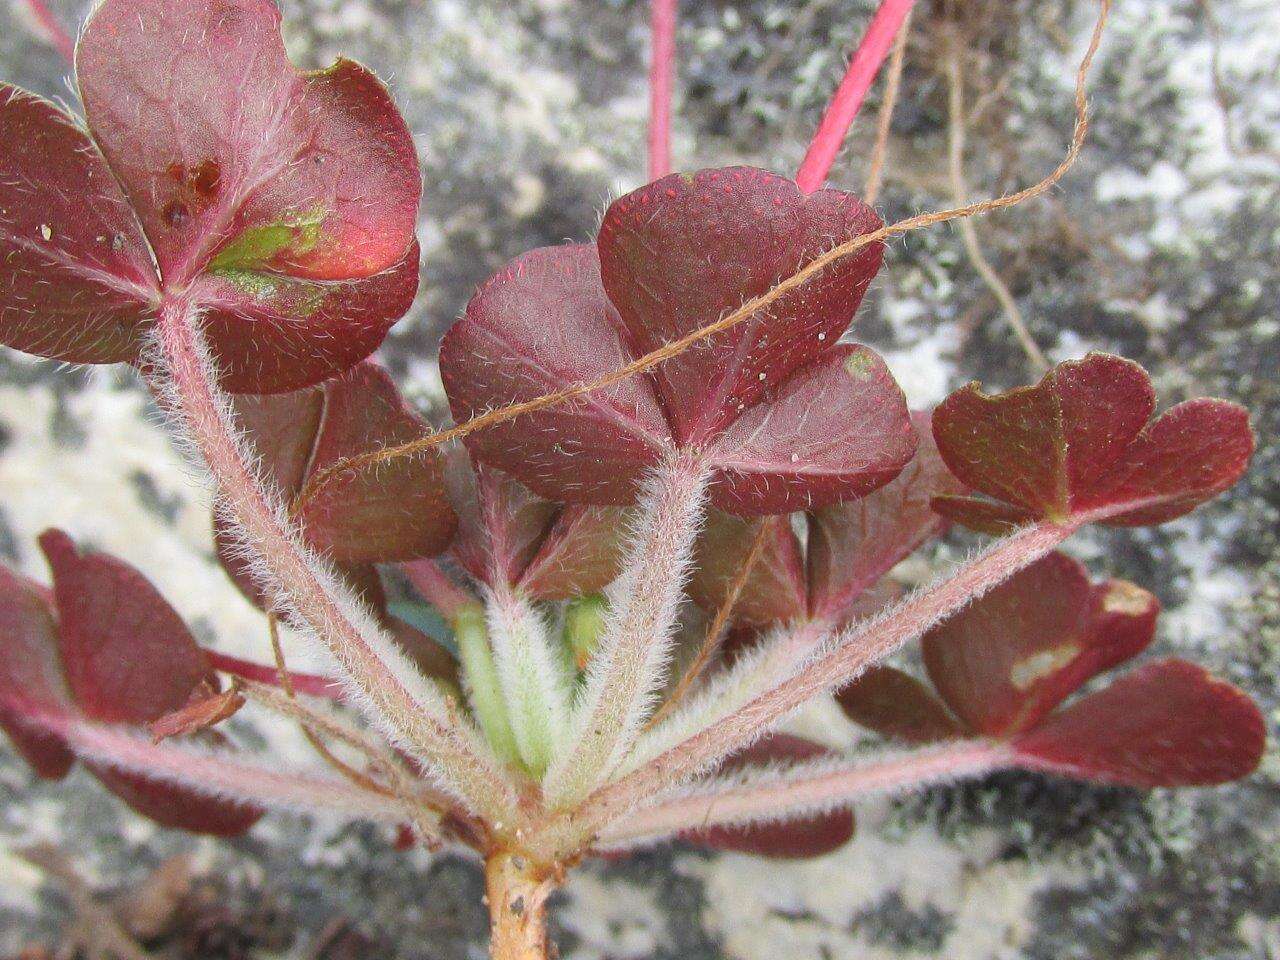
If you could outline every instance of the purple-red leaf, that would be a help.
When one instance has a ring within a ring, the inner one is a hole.
[[[1257,707],[1241,690],[1182,660],[1167,660],[1146,665],[1056,714],[1012,743],[1024,765],[1077,778],[1138,787],[1166,787],[1222,784],[1246,776],[1258,766],[1265,746],[1265,722]]]
[[[576,383],[589,382],[626,364],[631,359],[615,311],[604,295],[595,248],[589,244],[537,249],[518,258],[480,287],[460,321],[447,332],[440,350],[440,369],[454,418],[461,423],[489,410],[544,395]],[[647,376],[638,375],[587,395],[469,435],[465,441],[474,457],[510,472],[545,498],[607,503],[627,503],[643,470],[656,463],[671,434]]]
[[[275,484],[286,499],[292,499],[301,489],[306,480],[316,441],[324,415],[325,390],[322,386],[286,393],[259,396],[247,395],[234,398],[232,405],[240,428],[258,456],[260,470]]]
[[[0,342],[21,351],[71,362],[108,363],[135,360],[142,330],[153,313],[150,303],[156,278],[151,255],[137,219],[108,166],[82,128],[56,105],[10,86],[0,84],[0,142],[7,144],[0,158],[0,262],[4,263],[5,279],[0,288]]]
[[[932,442],[927,413],[913,418],[922,441],[913,460],[888,484],[862,498],[810,512],[807,519],[807,550],[802,550],[788,519],[771,520],[769,537],[747,581],[734,613],[737,621],[762,626],[806,616],[835,622],[871,612],[860,602],[888,571],[946,525],[931,508],[931,498],[941,492],[962,489],[943,465]],[[708,611],[717,609],[746,560],[759,525],[713,510],[709,512],[696,548],[696,565],[689,587],[692,598]]]
[[[145,725],[187,705],[193,691],[218,687],[205,652],[199,648],[177,613],[135,568],[116,558],[101,554],[83,555],[65,533],[49,529],[38,540],[52,570],[61,662],[76,709],[89,719],[101,722]],[[216,835],[233,835],[245,832],[263,813],[258,809],[214,799],[139,775],[91,764],[96,777],[137,811],[165,825]]]
[[[505,474],[471,461],[465,451],[456,448],[447,456],[446,480],[449,497],[459,517],[458,531],[449,552],[475,580],[493,586],[495,581],[515,584],[536,553],[558,511],[557,505],[536,496],[529,489]]]
[[[943,460],[963,483],[1005,505],[995,507],[979,499],[945,496],[935,501],[936,508],[950,518],[985,530],[1040,519],[1058,522],[1078,516],[1116,525],[1157,524],[1182,515],[1234,484],[1244,472],[1255,446],[1245,410],[1224,400],[1200,399],[1178,405],[1151,422],[1155,398],[1149,377],[1139,365],[1115,356],[1093,353],[1081,360],[1059,364],[1036,385],[993,396],[983,393],[975,382],[951,395],[936,409],[932,425]]]
[[[529,596],[543,600],[563,600],[599,592],[616,578],[620,571],[627,530],[627,512],[621,508],[571,503],[562,510],[520,578],[519,586]]]
[[[58,657],[57,622],[49,590],[0,565],[0,724],[19,752],[40,776],[49,779],[58,779],[66,774],[73,762],[72,754],[58,737],[46,733],[36,724],[24,721],[24,715],[34,711],[65,712],[70,696]]]
[[[819,507],[866,495],[894,478],[915,453],[916,439],[903,394],[880,357],[865,347],[840,344],[803,368],[735,420],[715,444],[712,461],[717,469],[709,494],[717,507],[741,515],[778,514]]]
[[[419,188],[412,142],[384,87],[360,65],[342,59],[319,73],[300,73],[289,61],[281,41],[279,12],[272,3],[253,0],[110,0],[95,9],[77,45],[77,74],[89,127],[143,222],[163,275],[188,280],[203,269],[211,251],[226,265],[324,280],[366,276],[398,262],[413,231]],[[286,234],[276,225],[299,219]]]
[[[457,520],[445,494],[442,461],[435,450],[338,473],[308,499],[300,517],[307,540],[339,564],[404,561],[440,553],[452,538]],[[323,417],[312,450],[309,474],[313,476],[351,457],[420,439],[432,430],[403,400],[386,372],[371,362],[365,362],[324,386],[325,401]]]
[[[766,525],[765,540],[733,609],[733,622],[764,627],[776,622],[789,622],[804,616],[807,609],[807,596],[801,547],[787,517],[770,517],[751,520],[743,519],[715,510],[709,510],[695,548],[695,564],[688,588],[690,598],[708,613],[715,613],[725,601],[733,584],[746,563],[761,525]]]
[[[963,730],[941,702],[919,681],[907,674],[894,668],[877,666],[869,669],[856,680],[836,693],[836,700],[850,720],[888,737],[910,743],[929,743],[963,735]]]
[[[220,361],[221,385],[233,393],[266,393],[290,391],[309,386],[349,370],[376,350],[393,324],[411,307],[419,282],[419,249],[415,240],[399,263],[364,279],[332,281],[306,281],[273,274],[252,273],[226,269],[208,274],[199,285],[201,301],[207,308],[204,318],[205,334]]]
[[[1004,738],[1032,727],[1090,678],[1136,655],[1152,641],[1159,604],[1153,595],[1127,582],[1116,579],[1093,585],[1081,563],[1056,552],[1015,575],[925,635],[922,642],[925,664],[932,682],[952,711],[974,732]]]
[[[1142,526],[1162,523],[1188,513],[1203,502],[1232,487],[1245,471],[1256,447],[1246,409],[1224,400],[1201,398],[1176,405],[1150,424],[1093,490],[1083,496],[1079,508],[1113,510],[1116,503],[1134,505],[1122,513],[1109,517],[1108,523],[1119,526]]]
[[[808,568],[810,612],[815,618],[838,621],[848,616],[851,605],[896,565],[930,539],[941,533],[946,524],[930,506],[935,496],[963,491],[963,487],[944,466],[932,437],[929,413],[914,415],[913,419],[920,441],[914,458],[891,482],[865,497],[812,512],[808,516]]]
[[[743,826],[721,826],[685,832],[680,837],[688,842],[718,850],[729,850],[780,859],[800,859],[822,856],[839,848],[851,839],[855,831],[855,818],[851,810],[838,810],[832,812],[790,821]],[[721,772],[811,760],[835,754],[813,741],[784,733],[776,733],[730,757],[721,767]]]
[[[89,765],[98,779],[113,793],[140,814],[166,827],[226,838],[240,836],[249,830],[265,813],[262,809],[240,802],[214,798],[143,776],[94,764]]]
[[[334,474],[307,499],[299,516],[307,542],[336,563],[372,602],[380,599],[375,576],[368,564],[408,560],[438,553],[449,543],[457,521],[446,495],[440,456],[433,450]],[[310,479],[346,459],[375,450],[419,439],[430,432],[428,425],[405,404],[387,373],[371,361],[364,361],[345,374],[318,387],[287,394],[237,398],[236,411],[243,431],[261,458],[264,470],[288,502],[297,497]],[[235,556],[224,530],[219,532],[220,556],[238,583],[246,580],[243,564]],[[246,593],[261,606],[256,587]]]
[[[838,261],[739,324],[612,385],[468,435],[465,442],[478,459],[509,472],[547,499],[621,505],[633,500],[638,480],[670,449],[695,447],[706,451],[713,503],[739,515],[777,514],[861,496],[891,479],[910,457],[916,443],[900,392],[879,358],[865,348],[837,345],[882,258],[878,243]],[[517,259],[483,286],[442,344],[441,369],[455,419],[461,422],[509,405],[596,381],[646,354],[708,325],[797,272],[833,246],[875,230],[880,220],[856,198],[833,190],[804,195],[791,181],[748,167],[664,178],[616,201],[607,212],[596,244],[541,249]]]
[[[0,250],[12,276],[0,293],[0,342],[36,354],[80,362],[134,361],[160,301],[179,294],[205,316],[208,336],[228,388],[239,393],[290,390],[337,374],[371,352],[411,301],[417,282],[417,255],[412,236],[421,186],[411,137],[382,85],[362,67],[347,60],[314,74],[297,71],[284,54],[277,8],[268,0],[106,0],[93,10],[77,47],[77,80],[86,115],[87,134],[61,109],[6,86],[0,90],[0,135],[10,147],[0,165]]]
[[[475,580],[494,586],[496,580],[519,588],[530,597],[545,600],[560,600],[597,592],[614,579],[619,571],[626,527],[626,511],[613,507],[577,504],[564,507],[541,498],[510,476],[472,461],[462,449],[454,449],[447,459],[447,481],[450,498],[459,515],[459,531],[451,546],[451,554]]]
[[[122,560],[103,554],[82,554],[70,537],[58,530],[48,530],[38,539],[53,574],[53,589],[59,617],[59,637],[62,662],[74,700],[87,718],[108,723],[146,723],[185,705],[193,689],[211,676],[210,664],[180,617],[140,572]]]
[[[806,195],[790,180],[757,169],[740,167],[667,176],[617,200],[606,213],[598,240],[603,285],[638,353],[648,352],[711,323],[748,300],[761,295],[834,246],[877,229],[882,221],[854,195],[825,189]],[[656,368],[653,374],[678,440],[699,444],[711,439],[793,373],[825,353],[846,329],[882,259],[882,244],[875,243],[829,267],[820,277],[776,301],[748,321],[695,345]]]

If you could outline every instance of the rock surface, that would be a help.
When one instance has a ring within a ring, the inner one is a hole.
[[[1263,446],[1247,481],[1212,507],[1155,531],[1089,534],[1072,547],[1094,567],[1150,586],[1167,606],[1156,650],[1194,657],[1255,695],[1274,729],[1280,705],[1280,393],[1276,372],[1280,346],[1280,21],[1270,0],[1132,0],[1115,10],[1091,87],[1096,120],[1084,158],[1050,197],[976,224],[986,252],[1013,290],[1034,338],[1057,360],[1101,347],[1147,364],[1165,401],[1206,393],[1233,397],[1251,407]],[[1013,774],[860,809],[860,835],[843,851],[813,863],[783,864],[674,850],[581,870],[557,900],[555,922],[565,957],[687,960],[885,957],[1231,960],[1280,956],[1280,764],[1273,750],[1256,776],[1230,788],[1143,795]],[[421,223],[424,293],[382,352],[411,394],[427,405],[438,397],[433,346],[479,280],[523,249],[589,236],[606,201],[643,179],[646,11],[636,0],[288,0],[286,37],[297,62],[318,67],[342,52],[366,61],[390,81],[417,135],[427,190]],[[170,447],[137,383],[125,372],[67,370],[0,352],[0,555],[42,576],[33,536],[53,523],[142,567],[211,643],[261,656],[262,622],[218,572],[211,555],[206,495]],[[229,915],[278,918],[303,943],[335,916],[350,918],[387,958],[481,958],[485,929],[478,870],[460,859],[395,854],[385,833],[272,816],[245,840],[222,846],[159,832],[123,811],[81,773],[58,785],[34,784],[6,748],[0,751],[0,836],[61,843],[93,881],[109,887],[133,882],[168,853],[191,849],[224,880]],[[682,5],[675,153],[678,168],[744,162],[791,172],[873,3],[868,0],[690,0]],[[966,3],[971,105],[967,176],[972,197],[1031,183],[1058,161],[1070,128],[1070,80],[1095,13],[1093,3]],[[1031,380],[1033,371],[949,227],[896,241],[860,318],[859,337],[885,352],[914,405],[926,405],[974,375],[999,388]],[[887,219],[948,205],[943,27],[931,3],[918,10],[880,208]],[[0,853],[0,956],[55,938],[68,909],[29,869]],[[16,1],[0,9],[0,76],[41,93],[70,98],[58,54],[34,37]],[[837,185],[860,188],[874,131],[877,89],[832,177]],[[857,734],[826,704],[799,718],[806,731],[838,745]],[[303,754],[289,728],[241,724],[240,735]],[[85,12],[79,0],[60,0],[53,9],[69,25]],[[959,538],[939,550],[944,559],[967,548]]]

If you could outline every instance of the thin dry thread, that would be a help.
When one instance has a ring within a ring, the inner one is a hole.
[[[1210,39],[1210,68],[1214,98],[1219,108],[1223,122],[1223,135],[1228,151],[1235,157],[1264,157],[1280,163],[1280,150],[1246,146],[1239,134],[1233,111],[1233,101],[1237,99],[1229,90],[1222,66],[1222,30],[1211,0],[1197,0],[1205,19]]]
[[[699,678],[714,654],[721,646],[729,618],[743,591],[754,567],[763,551],[768,532],[776,519],[767,517],[760,525],[754,537],[747,556],[737,572],[729,591],[719,606],[696,655],[690,663],[668,697],[650,718],[645,727],[646,731],[652,728],[671,712],[685,697]]]
[[[312,724],[300,718],[299,725],[304,735],[313,748],[325,762],[357,787],[385,796],[394,796],[394,792],[382,784],[348,764],[332,752],[315,730]],[[267,620],[271,648],[282,690],[289,701],[296,702],[296,692],[287,667],[279,634],[278,619],[274,613],[267,613]]]
[[[314,475],[295,499],[293,510],[299,514],[318,491],[335,476],[403,457],[413,456],[472,433],[602,389],[679,355],[698,342],[740,324],[824,270],[827,266],[879,241],[939,223],[979,215],[1010,207],[1041,195],[1058,183],[1079,158],[1089,126],[1086,81],[1102,37],[1113,0],[1101,0],[1099,16],[1075,77],[1075,123],[1067,152],[1054,170],[1036,184],[1002,196],[941,211],[910,217],[838,245],[768,291],[715,321],[588,383],[578,384],[528,400],[493,410],[453,427],[409,443],[381,449],[341,460]]]
[[[1001,306],[1009,326],[1032,364],[1041,371],[1048,370],[1050,363],[1028,330],[1020,309],[1012,293],[985,255],[973,223],[966,220],[958,224],[963,244],[972,266]],[[955,29],[950,29],[947,38],[947,55],[945,67],[948,81],[949,128],[948,167],[953,202],[962,203],[968,191],[963,171],[966,136],[966,123],[963,100],[964,83],[960,41]]]
[[[360,752],[391,784],[389,788],[371,780],[369,784],[356,782],[361,787],[378,795],[399,801],[408,819],[425,845],[433,849],[441,845],[440,816],[449,808],[446,800],[432,795],[418,785],[393,754],[383,750],[353,729],[336,720],[308,708],[299,701],[268,685],[256,682],[246,682],[244,689],[246,697],[274,712],[297,720],[304,732],[314,729]]]
[[[874,206],[879,194],[893,117],[898,99],[914,9],[907,13],[895,42],[888,67],[884,97],[877,119],[877,134],[870,159],[866,186],[863,199],[868,206]]]

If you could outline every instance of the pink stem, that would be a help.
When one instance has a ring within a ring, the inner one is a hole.
[[[651,0],[651,23],[650,118],[648,142],[648,171],[650,182],[671,172],[671,147],[670,140],[672,92],[674,72],[676,15],[678,0]]]
[[[238,758],[229,754],[167,744],[157,745],[124,728],[82,720],[73,717],[25,713],[21,721],[58,735],[84,760],[159,779],[208,796],[304,812],[327,812],[365,819],[402,822],[405,816],[404,803],[355,787],[346,781],[303,770]]]
[[[275,667],[212,651],[205,651],[214,669],[242,679],[277,687],[281,685],[278,671]],[[336,701],[345,700],[339,681],[314,674],[301,673],[290,670],[289,675],[296,691],[308,696]]]
[[[585,798],[610,775],[641,734],[653,698],[663,682],[675,635],[686,572],[691,565],[693,544],[701,524],[710,471],[701,452],[687,450],[670,453],[647,479],[630,530],[631,543],[619,577],[611,587],[610,606],[596,651],[592,655],[576,702],[570,742],[554,761],[543,783],[544,792],[551,803],[565,808]]]
[[[850,62],[844,77],[827,108],[796,176],[797,185],[806,193],[815,191],[823,185],[870,86],[888,55],[895,39],[915,0],[882,0]]]
[[[71,36],[43,0],[25,0],[27,7],[45,35],[46,39],[57,49],[69,65],[73,65],[75,57],[75,43]]]
[[[479,603],[478,599],[452,581],[433,559],[420,559],[399,564],[400,568],[421,596],[451,622],[461,610],[474,607]]]
[[[310,552],[288,523],[282,506],[260,482],[242,445],[227,398],[217,383],[217,368],[204,340],[197,307],[178,296],[162,302],[158,332],[163,372],[168,376],[157,385],[178,413],[218,485],[221,497],[271,576],[280,598],[333,657],[354,697],[387,733],[411,746],[433,773],[474,812],[500,822],[509,819],[516,802],[514,787],[472,727],[458,722],[455,707],[438,686],[427,680],[332,571]]]
[[[866,669],[1043,556],[1067,539],[1084,520],[1078,517],[1068,524],[1041,523],[1024,529],[996,543],[964,565],[951,576],[912,595],[882,615],[852,625],[827,646],[827,652],[786,680],[595,794],[578,816],[583,827],[634,806],[636,802],[682,781],[767,732],[791,712],[818,695],[848,683]]]
[[[987,773],[1014,765],[1016,761],[1007,744],[978,740],[962,740],[911,751],[899,751],[883,756],[839,763],[817,762],[763,777],[759,781],[731,784],[712,782],[685,795],[631,813],[602,830],[600,841],[604,848],[659,841],[692,829],[783,820],[850,805],[853,801],[876,794],[897,793]]]

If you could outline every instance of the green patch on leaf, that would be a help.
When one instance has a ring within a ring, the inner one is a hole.
[[[267,302],[277,309],[296,319],[307,319],[319,310],[327,295],[324,287],[318,284],[302,282],[262,272],[240,269],[219,269],[214,273],[230,283],[247,296],[262,302]]]
[[[295,258],[305,256],[315,248],[320,238],[320,229],[329,212],[321,206],[310,211],[289,216],[280,221],[246,228],[211,261],[210,271],[223,275],[227,271],[261,270],[280,255],[285,254]]]
[[[870,378],[875,365],[871,356],[865,352],[856,352],[849,355],[844,362],[844,368],[848,375],[855,380],[863,381]]]

